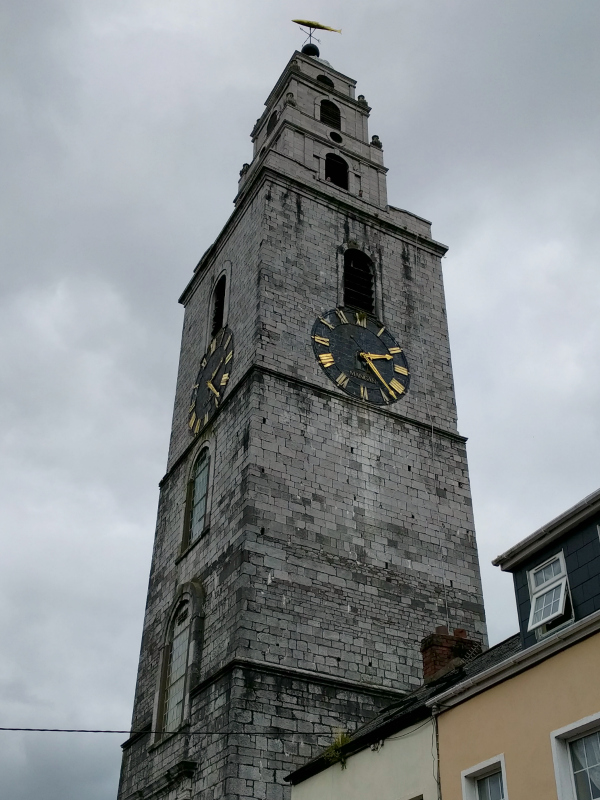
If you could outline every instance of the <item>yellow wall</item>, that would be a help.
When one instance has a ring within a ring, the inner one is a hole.
[[[504,752],[508,800],[557,800],[557,794],[549,733],[600,711],[600,633],[563,651],[532,668],[440,714],[439,719],[440,772],[443,800],[462,800],[461,772]]]
[[[385,740],[383,747],[375,752],[368,748],[349,758],[344,769],[336,764],[292,788],[292,800],[410,800],[422,796],[424,800],[437,800],[437,784],[434,777],[434,762],[435,744],[433,727],[430,718]]]

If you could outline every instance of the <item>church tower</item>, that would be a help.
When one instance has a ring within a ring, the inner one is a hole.
[[[428,221],[388,204],[381,141],[368,135],[369,106],[363,95],[355,96],[355,83],[308,48],[294,53],[267,100],[265,110],[252,131],[253,160],[242,167],[234,211],[214,243],[202,257],[180,299],[185,313],[168,464],[161,489],[130,740],[125,742],[119,799],[285,799],[284,775],[329,744],[340,729],[353,729],[422,681],[419,641],[443,623],[486,641],[464,437],[458,434],[441,267],[446,247],[432,239]]]

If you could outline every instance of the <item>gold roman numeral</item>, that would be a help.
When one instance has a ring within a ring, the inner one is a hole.
[[[196,423],[196,425],[194,429],[194,433],[198,433],[201,427],[201,422],[199,418]]]
[[[204,357],[201,363],[201,367],[203,368],[205,367],[207,363],[207,359],[205,358]]]
[[[342,309],[336,308],[335,312],[340,320],[343,324],[348,324],[348,320],[345,315]]]
[[[326,353],[318,355],[319,362],[325,367],[331,367],[334,363],[334,356],[330,353]]]
[[[210,354],[213,354],[215,350],[217,345],[216,340],[216,338],[213,338],[210,344],[209,350]]]
[[[206,412],[203,419],[203,425],[206,425],[209,417],[208,412]]]
[[[342,371],[336,380],[336,384],[342,388],[346,388],[349,382],[349,377],[343,372]]]
[[[330,340],[327,338],[320,336],[315,336],[317,335],[313,336],[314,341],[321,345],[328,346],[330,345]]]
[[[227,349],[231,340],[232,336],[230,333],[224,345],[224,349]]]
[[[190,429],[192,429],[196,420],[196,414],[197,413],[193,412],[190,418],[189,425]]]
[[[382,389],[379,389],[380,392],[384,402],[389,405],[389,401],[387,397],[384,393]],[[394,399],[395,399],[395,396],[392,392],[391,394]]]
[[[367,316],[365,312],[357,312],[355,313],[356,321],[357,325],[361,326],[365,328],[367,327]]]
[[[360,396],[362,400],[364,400],[368,401],[369,397],[368,396],[368,392],[367,388],[363,385],[361,385],[360,388]]]
[[[390,386],[395,389],[398,393],[399,394],[405,393],[405,389],[403,385],[399,383],[397,379],[393,378],[390,382]]]
[[[333,330],[334,328],[334,326],[329,323],[329,321],[322,317],[319,317],[320,322],[321,322],[325,325],[330,329]]]
[[[406,375],[410,374],[409,373],[408,369],[404,367],[398,365],[394,365],[394,371],[399,374]]]
[[[377,336],[380,337],[386,329],[385,326],[378,331]]]
[[[230,351],[226,357],[224,363],[226,364],[230,362],[233,356],[233,351]]]
[[[401,352],[401,348],[399,347],[393,347],[389,348],[389,353],[391,353],[396,354]]]
[[[229,380],[229,373],[224,373],[222,377],[220,382],[220,386],[226,386]]]

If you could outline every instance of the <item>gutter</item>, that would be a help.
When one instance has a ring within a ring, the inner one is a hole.
[[[549,638],[524,650],[504,661],[456,685],[426,702],[427,707],[441,706],[440,712],[459,704],[480,693],[531,668],[573,645],[600,632],[600,611],[597,611]]]

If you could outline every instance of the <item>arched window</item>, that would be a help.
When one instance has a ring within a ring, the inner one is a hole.
[[[341,120],[340,109],[335,104],[328,100],[322,100],[320,104],[320,120],[325,124],[332,128],[341,129]]]
[[[188,661],[190,647],[191,617],[191,611],[189,599],[185,598],[177,607],[170,629],[164,657],[163,671],[162,713],[159,722],[159,728],[163,735],[176,731],[183,719]]]
[[[275,110],[271,115],[268,122],[267,127],[267,136],[269,136],[275,127],[278,119],[278,115]]]
[[[222,274],[217,283],[213,295],[213,310],[211,334],[211,338],[214,337],[223,326],[224,320],[226,285],[226,276]]]
[[[348,165],[345,160],[333,153],[327,153],[325,161],[325,179],[344,189],[348,189]]]
[[[335,88],[334,83],[328,76],[323,75],[319,75],[318,77],[317,75],[317,81],[327,86],[332,89]]]
[[[345,252],[344,259],[344,305],[372,313],[374,312],[374,288],[372,264],[369,258],[359,250],[350,249]]]
[[[183,545],[184,549],[198,539],[202,534],[207,526],[208,494],[210,463],[210,456],[208,448],[204,448],[200,453],[194,464],[188,485],[187,491],[185,528]]]

